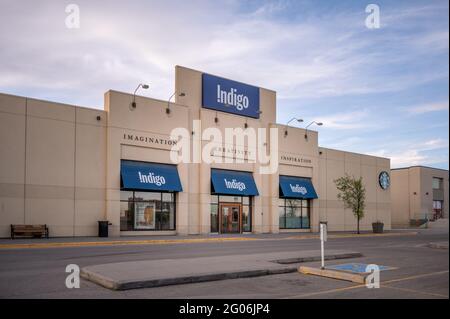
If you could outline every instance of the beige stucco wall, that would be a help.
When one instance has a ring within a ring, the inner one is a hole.
[[[433,197],[438,200],[443,200],[444,217],[448,219],[448,192],[449,188],[448,175],[448,171],[426,167],[419,166],[409,167],[410,168],[393,169],[391,176],[392,198],[392,224],[396,227],[404,227],[409,226],[411,220],[429,218],[433,215]],[[443,190],[438,194],[433,191],[432,186],[432,181],[433,177],[443,178]]]
[[[384,190],[379,186],[378,177],[381,171],[385,171],[390,172],[390,159],[324,148],[319,148],[319,181],[318,185],[319,205],[320,209],[319,216],[320,220],[327,221],[331,231],[352,231],[356,229],[357,221],[350,209],[345,209],[343,203],[336,198],[338,192],[335,185],[334,180],[347,174],[357,178],[361,176],[363,180],[366,190],[366,202],[365,215],[360,224],[361,230],[370,230],[372,222],[379,221],[383,221],[385,229],[389,230],[391,227],[391,204],[390,189]]]
[[[433,213],[433,199],[439,200],[443,200],[444,204],[443,209],[444,213],[444,217],[448,218],[448,207],[449,185],[449,174],[447,170],[436,169],[427,167],[421,167],[421,179],[420,183],[421,191],[420,198],[421,196],[421,212],[427,214],[427,216],[431,216]],[[432,181],[433,177],[443,178],[443,190],[438,192],[433,191],[432,185]]]
[[[252,172],[260,195],[253,198],[252,231],[256,233],[279,233],[278,199],[279,174],[311,178],[320,199],[312,201],[311,216],[312,231],[318,231],[319,221],[328,221],[330,230],[355,230],[356,224],[355,218],[337,199],[333,180],[347,173],[356,176],[363,176],[367,190],[366,216],[362,221],[362,229],[370,229],[372,221],[383,220],[386,229],[390,229],[390,192],[382,190],[378,185],[378,175],[383,169],[389,172],[390,164],[387,159],[322,148],[318,148],[318,132],[309,130],[307,140],[303,129],[276,124],[276,92],[260,87],[260,108],[262,112],[259,120],[201,108],[202,90],[201,72],[179,66],[175,67],[175,101],[170,104],[171,114],[166,114],[167,102],[141,96],[136,97],[137,108],[130,107],[133,98],[131,94],[111,90],[105,93],[104,111],[3,94],[0,94],[0,162],[0,237],[8,237],[10,223],[49,224],[51,236],[97,236],[97,220],[107,219],[111,222],[110,235],[205,234],[210,233],[211,167]],[[260,128],[268,129],[265,136],[268,150],[274,153],[279,165],[278,170],[269,174],[259,174],[262,166],[259,162],[246,159],[243,163],[219,163],[226,160],[235,160],[237,156],[229,152],[238,147],[257,155],[263,146],[252,147],[245,143],[216,145],[222,147],[222,151],[214,151],[214,163],[178,163],[177,167],[183,189],[176,197],[176,231],[120,232],[120,159],[172,164],[170,134],[173,128],[185,128],[189,134],[191,155],[202,155],[193,146],[196,140],[202,147],[211,142],[203,135],[204,129],[215,127],[224,137],[226,128],[242,128],[244,132]],[[269,129],[278,129],[274,142],[269,140]],[[201,120],[199,127],[193,127],[194,120]],[[186,96],[178,96],[182,91]]]
[[[410,217],[410,191],[409,189],[410,183],[409,179],[411,178],[409,170],[405,169],[406,170],[391,170],[391,185],[392,207],[392,215],[391,213],[392,225],[394,227],[404,227],[409,225]],[[418,179],[415,181],[418,182]]]
[[[105,203],[106,115],[103,111],[9,95],[0,94],[0,144],[2,148],[0,155],[0,237],[8,237],[10,224],[48,224],[51,236],[72,236],[93,235],[97,234],[96,221],[103,218]],[[100,122],[95,118],[101,116]]]

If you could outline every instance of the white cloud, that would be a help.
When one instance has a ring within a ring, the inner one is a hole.
[[[444,149],[448,149],[448,140],[440,139],[434,139],[425,141],[418,143],[414,143],[404,146],[394,145],[389,149],[384,149],[373,152],[369,152],[368,154],[382,157],[386,157],[391,159],[391,167],[394,168],[418,165],[432,165],[434,164],[448,162],[448,150],[446,156],[441,154],[439,155],[434,154],[432,151]]]
[[[3,0],[0,4],[0,42],[4,44],[0,52],[0,91],[16,93],[81,105],[103,107],[103,92],[112,89],[132,92],[137,84],[150,82],[150,89],[139,93],[165,100],[174,92],[174,65],[181,65],[275,90],[279,100],[291,99],[300,105],[302,100],[404,91],[422,84],[438,80],[448,81],[448,64],[441,56],[448,58],[448,25],[439,21],[443,8],[448,9],[448,4],[421,6],[404,5],[398,10],[389,11],[382,7],[382,29],[370,31],[364,27],[365,14],[363,5],[360,11],[321,12],[317,15],[311,14],[306,10],[293,19],[275,19],[274,15],[290,15],[290,4],[286,1],[264,3],[258,8],[242,13],[240,1],[134,1],[130,2],[108,1],[108,6],[100,2],[78,0],[81,12],[81,29],[72,31],[64,27],[65,4],[53,1],[24,2]],[[319,108],[310,119],[323,122],[321,137],[328,141],[323,146],[364,151],[377,145],[366,145],[359,136],[361,132],[389,124],[374,120],[378,114],[372,109],[340,108],[340,113],[324,114]],[[406,138],[389,136],[397,144],[390,144],[371,154],[392,158],[392,166],[400,166],[448,162],[448,141],[437,138],[418,143],[403,142]],[[438,102],[402,108],[409,115],[449,110],[448,101]],[[337,139],[336,129],[350,136]],[[441,154],[447,150],[447,158],[443,155],[435,155],[437,149]],[[278,107],[278,116],[282,116],[283,108]]]
[[[239,13],[239,3],[234,1],[216,2],[112,2],[106,5],[96,2],[79,1],[81,16],[81,29],[69,30],[64,27],[64,4],[43,1],[35,4],[6,1],[1,6],[3,16],[0,22],[0,42],[9,44],[0,51],[1,66],[0,90],[9,90],[21,87],[43,93],[59,90],[58,94],[72,98],[75,102],[94,101],[101,106],[102,94],[108,88],[131,91],[138,82],[152,82],[148,94],[165,100],[173,92],[173,66],[179,64],[276,90],[280,98],[315,98],[402,90],[423,83],[448,77],[446,70],[434,68],[422,70],[420,77],[399,73],[389,75],[389,81],[376,71],[384,68],[387,60],[395,64],[408,63],[417,54],[425,54],[413,40],[385,31],[381,38],[363,28],[364,14],[340,13],[323,16],[305,16],[305,19],[289,22],[272,19],[272,14],[289,9],[289,3],[281,1],[262,5],[251,13]],[[445,37],[445,31],[424,32],[424,43],[429,46],[427,54],[432,54],[434,46],[429,45]],[[384,47],[400,41],[401,54],[389,56]],[[406,15],[396,17],[395,24],[420,13],[416,10]],[[340,126],[352,127],[356,124],[348,123]],[[330,125],[339,125],[331,120]]]
[[[363,120],[367,119],[370,114],[369,110],[360,110],[358,111],[347,112],[345,113],[343,112],[327,116],[322,116],[315,119],[318,122],[322,122],[325,128],[338,129],[346,130],[353,129],[369,128],[373,125]]]
[[[334,149],[343,150],[353,150],[366,141],[362,138],[357,136],[353,136],[349,137],[336,139],[337,138],[332,138],[323,140],[320,135],[319,137],[321,140],[321,145],[323,144],[325,147]]]
[[[428,113],[430,112],[447,111],[449,110],[449,102],[447,101],[442,101],[444,102],[439,102],[427,104],[420,105],[405,109],[411,114],[415,114],[413,115]]]

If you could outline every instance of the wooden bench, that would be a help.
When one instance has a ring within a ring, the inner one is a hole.
[[[49,231],[47,225],[15,225],[11,224],[11,239],[13,239],[17,236],[21,236],[36,237],[40,238],[43,237],[49,238]]]

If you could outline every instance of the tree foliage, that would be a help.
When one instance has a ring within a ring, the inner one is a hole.
[[[346,175],[335,180],[334,182],[339,192],[337,196],[339,200],[343,201],[345,208],[351,209],[354,215],[357,220],[357,228],[358,235],[360,232],[360,220],[364,217],[365,201],[365,196],[366,192],[361,176],[357,179],[346,174]]]

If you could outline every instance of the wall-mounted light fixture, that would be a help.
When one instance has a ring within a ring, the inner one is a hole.
[[[314,124],[319,125],[317,126],[322,126],[323,124],[324,123],[320,122],[313,121],[307,125],[305,129],[305,136],[304,134],[305,139],[308,139],[308,134],[307,136],[308,128],[308,127]]]
[[[171,98],[169,98],[167,103],[166,114],[170,114],[171,113],[170,106],[170,100],[174,97],[177,92],[175,92],[169,97]],[[183,97],[187,95],[183,92],[180,92],[178,96]]]
[[[246,118],[244,125],[244,129],[247,129],[248,127],[248,123]]]
[[[219,121],[219,120],[217,112],[216,113],[214,118],[214,122],[217,124]]]
[[[288,134],[288,124],[293,121],[295,120],[300,123],[303,122],[303,119],[301,119],[293,117],[293,118],[288,121],[286,125],[284,133],[284,137],[286,137]]]
[[[133,100],[131,104],[132,109],[135,109],[137,105],[135,100],[136,94],[139,89],[140,88],[144,89],[148,89],[149,87],[149,85],[148,84],[144,84],[140,83],[135,90],[133,94]]]

